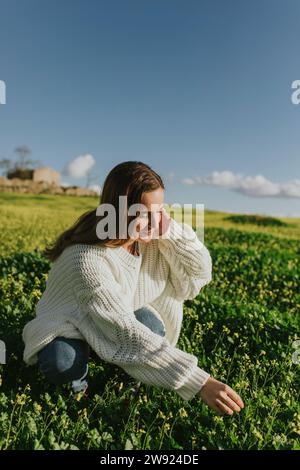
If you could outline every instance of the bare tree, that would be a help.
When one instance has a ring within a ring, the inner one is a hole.
[[[15,148],[15,152],[18,156],[19,158],[19,162],[17,162],[15,166],[16,168],[25,169],[28,163],[29,163],[29,159],[27,158],[31,153],[31,152],[30,148],[25,145],[23,145]]]
[[[21,145],[21,146],[15,148],[15,152],[18,156],[20,161],[15,163],[15,169],[19,169],[23,170],[27,168],[28,168],[29,165],[33,166],[40,162],[39,161],[30,159],[27,157],[32,153],[30,148],[29,147],[25,145]]]

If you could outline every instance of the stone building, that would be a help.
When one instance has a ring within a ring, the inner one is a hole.
[[[56,171],[50,167],[45,166],[43,167],[39,167],[36,169],[28,169],[16,168],[8,171],[7,176],[8,179],[18,178],[22,180],[30,180],[34,182],[44,182],[53,185],[60,186],[60,173]]]
[[[91,189],[75,186],[65,187],[60,185],[60,173],[49,167],[40,167],[36,169],[19,169],[10,170],[7,175],[7,178],[0,176],[0,191],[26,193],[32,193],[39,194],[43,193],[48,194],[57,194],[75,196],[98,196],[97,192]]]
[[[33,171],[33,176],[32,178],[34,182],[45,182],[59,186],[60,184],[60,173],[56,171],[50,167],[40,167],[34,170]]]

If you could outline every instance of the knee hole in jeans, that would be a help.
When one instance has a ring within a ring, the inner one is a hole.
[[[145,307],[143,307],[134,311],[135,315],[138,320],[145,325],[155,333],[161,336],[165,336],[165,329],[164,325],[160,319],[150,310]]]
[[[44,347],[38,354],[39,369],[47,379],[48,381],[57,385],[80,379],[86,372],[87,368],[89,347],[84,341],[72,339],[72,340],[64,338],[57,338]]]

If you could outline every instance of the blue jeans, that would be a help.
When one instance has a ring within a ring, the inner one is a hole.
[[[88,343],[80,339],[67,338],[60,336],[53,340],[37,353],[39,369],[49,382],[57,385],[61,385],[65,383],[72,383],[72,388],[74,392],[84,391],[87,387],[88,363],[90,351],[90,347]],[[165,329],[164,325],[159,318],[155,316],[153,312],[146,307],[142,307],[134,312],[137,319],[149,328],[155,333],[161,336],[165,336]]]

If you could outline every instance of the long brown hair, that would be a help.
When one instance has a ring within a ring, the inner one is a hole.
[[[119,164],[114,167],[105,178],[100,199],[100,204],[110,204],[114,206],[116,213],[116,233],[119,234],[119,196],[127,196],[127,215],[128,213],[128,207],[133,204],[141,203],[142,194],[145,192],[153,191],[159,188],[165,189],[162,178],[148,165],[139,161],[127,161]],[[76,220],[74,224],[60,235],[53,244],[44,250],[43,255],[51,261],[55,261],[65,248],[76,243],[91,244],[91,245],[120,246],[125,243],[129,239],[119,238],[113,239],[109,238],[105,239],[101,239],[97,236],[96,227],[99,222],[104,216],[96,214],[97,207],[84,213]],[[135,216],[127,216],[127,226]]]

